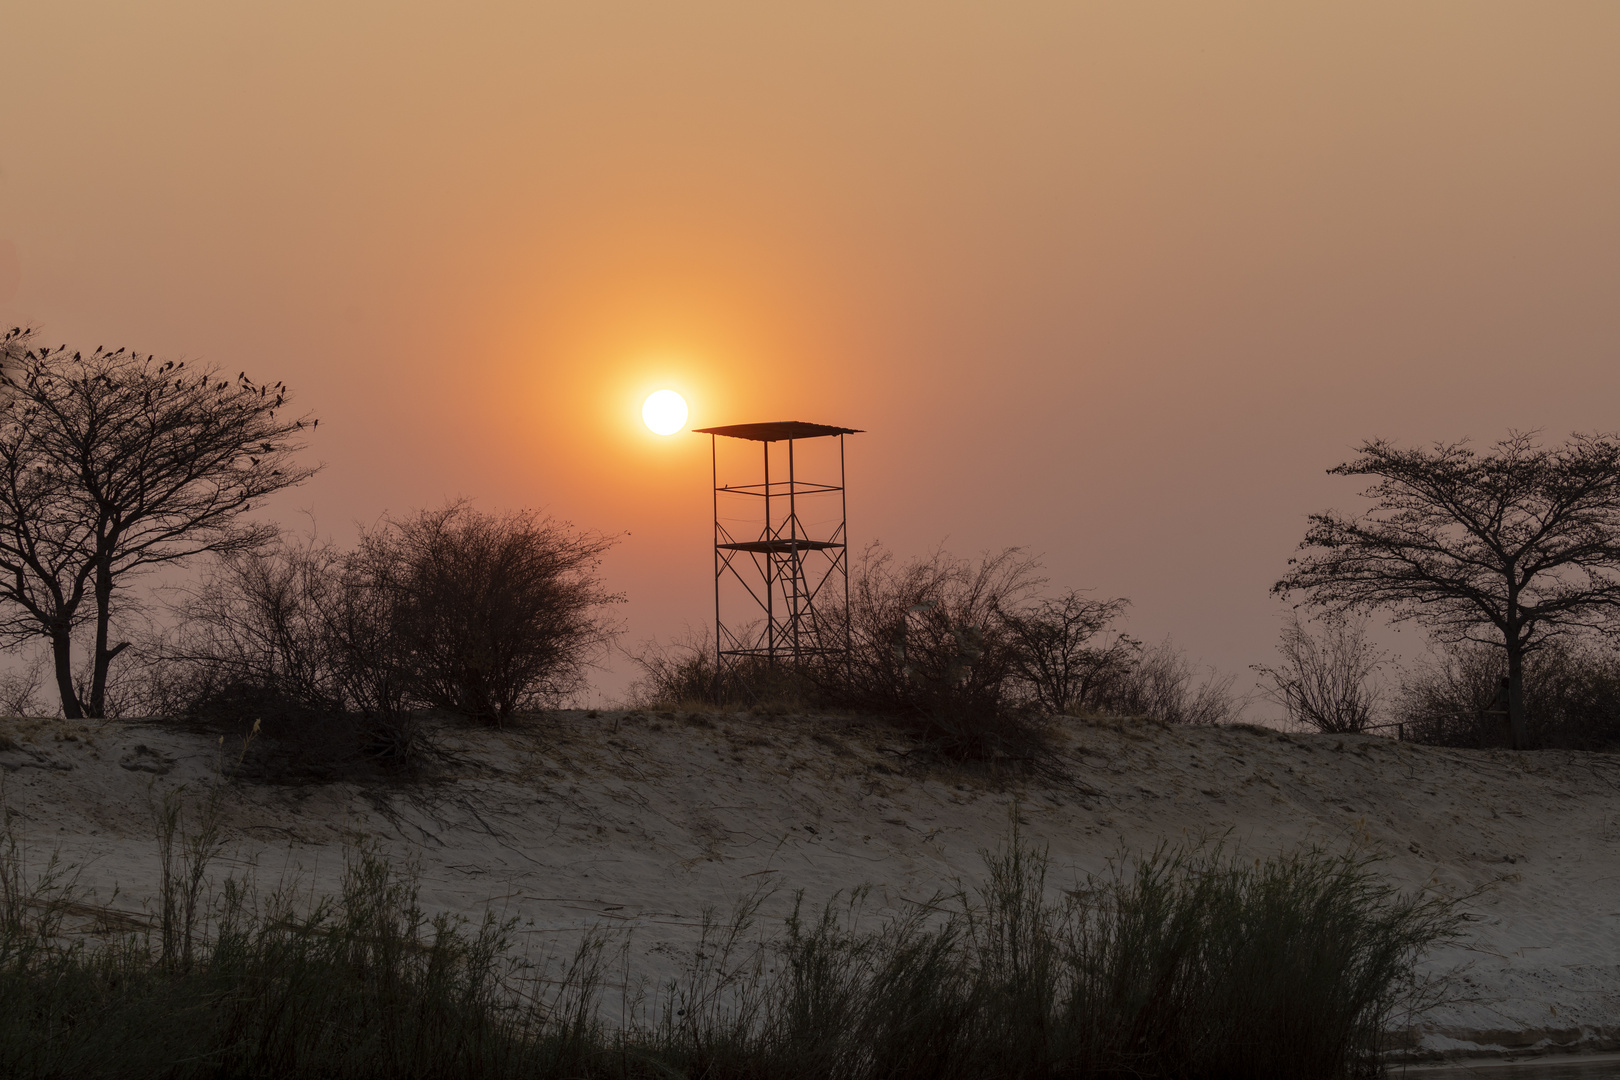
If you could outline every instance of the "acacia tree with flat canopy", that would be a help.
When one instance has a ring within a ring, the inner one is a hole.
[[[118,349],[82,355],[66,348],[30,348],[31,331],[17,327],[0,338],[0,635],[0,645],[41,637],[50,642],[56,683],[65,717],[104,716],[109,665],[129,644],[110,640],[116,598],[135,574],[208,552],[229,553],[253,549],[277,535],[273,525],[246,523],[241,516],[263,497],[308,479],[318,469],[292,461],[312,420],[279,416],[288,399],[284,384],[259,385],[243,374],[234,379]],[[88,694],[81,699],[72,671],[73,633],[86,622],[93,622]]]
[[[1509,682],[1509,716],[1515,748],[1527,746],[1522,672],[1526,655],[1558,636],[1582,629],[1612,629],[1620,607],[1620,443],[1614,435],[1577,433],[1556,450],[1543,447],[1535,433],[1512,433],[1484,453],[1461,442],[1407,450],[1380,439],[1362,444],[1357,458],[1327,471],[1333,475],[1373,477],[1375,482],[1364,493],[1375,505],[1359,515],[1314,514],[1289,574],[1272,588],[1277,594],[1303,593],[1311,603],[1335,614],[1384,608],[1397,620],[1420,620],[1443,640],[1482,642],[1504,650]]]

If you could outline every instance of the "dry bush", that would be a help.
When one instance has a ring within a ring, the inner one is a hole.
[[[679,707],[685,705],[716,705],[721,703],[717,677],[716,652],[712,636],[706,631],[700,635],[692,634],[668,643],[646,642],[636,651],[627,653],[627,658],[642,672],[629,688],[629,703],[636,707]]]
[[[1093,697],[1084,704],[1092,711],[1105,714],[1147,717],[1168,724],[1212,725],[1238,721],[1246,702],[1232,691],[1235,676],[1221,675],[1211,667],[1201,677],[1183,650],[1175,648],[1168,638],[1145,650],[1133,665],[1116,671],[1098,683]]]
[[[363,538],[359,555],[393,597],[393,631],[409,654],[410,694],[422,703],[484,723],[500,725],[516,712],[553,702],[583,688],[588,671],[612,640],[616,629],[602,615],[605,606],[623,599],[604,590],[598,575],[601,556],[615,541],[521,511],[503,514],[482,513],[460,502],[393,523]]]
[[[1484,714],[1497,698],[1499,683],[1506,670],[1505,658],[1493,647],[1475,643],[1436,644],[1422,660],[1403,674],[1393,709],[1395,719],[1401,724],[1403,739],[1435,745],[1478,747],[1496,745],[1500,740],[1499,721]]]
[[[1166,641],[1144,651],[1139,642],[1107,629],[1124,609],[1126,600],[1091,600],[1071,591],[1054,599],[1039,600],[1039,563],[1014,548],[973,561],[955,559],[942,552],[898,566],[889,553],[873,545],[856,568],[851,599],[852,655],[844,691],[852,704],[919,717],[932,736],[971,755],[1036,744],[1031,711],[1083,711],[1145,716],[1173,724],[1215,724],[1236,721],[1246,702],[1231,691],[1235,679],[1210,670],[1201,677],[1186,656]]]
[[[1097,711],[1150,717],[1170,723],[1211,724],[1237,720],[1245,702],[1232,693],[1233,677],[1197,673],[1184,654],[1166,642],[1144,652],[1141,643],[1112,628],[1129,604],[1125,599],[1092,599],[1074,591],[1043,599],[1039,563],[1016,547],[966,560],[941,552],[904,562],[874,543],[855,562],[850,579],[849,656],[817,659],[795,669],[784,659],[773,666],[764,660],[717,669],[714,642],[707,633],[665,645],[648,644],[629,657],[642,671],[631,693],[637,704],[797,705],[841,708],[897,718],[935,748],[960,758],[1036,757],[1042,752],[1041,716]]]
[[[890,552],[875,544],[867,548],[852,574],[850,611],[851,653],[843,668],[819,672],[818,682],[838,704],[904,717],[932,744],[959,757],[1028,756],[1038,745],[1037,734],[1012,694],[1018,668],[1015,645],[1000,614],[1029,602],[1040,584],[1037,562],[1014,547],[969,561],[940,552],[899,565]]]
[[[1036,734],[1016,692],[1019,664],[1002,612],[1024,608],[1040,583],[1037,563],[1014,548],[966,561],[941,552],[903,564],[875,543],[866,549],[852,570],[849,616],[851,648],[847,657],[818,658],[795,668],[790,662],[748,658],[717,671],[714,641],[707,633],[663,646],[650,644],[630,657],[643,673],[631,691],[637,703],[734,705],[843,708],[897,718],[937,749],[959,757],[1027,756],[1037,748]]]
[[[1001,702],[1015,671],[1014,647],[998,614],[1030,599],[1041,583],[1038,563],[1014,547],[973,561],[955,558],[942,551],[898,566],[891,553],[874,544],[866,549],[853,574],[850,615],[852,653],[845,687],[848,693],[873,706],[904,709],[926,705],[942,694],[965,700]]]
[[[282,542],[265,550],[219,558],[178,608],[177,629],[158,650],[163,661],[153,673],[155,712],[179,714],[218,707],[234,699],[248,711],[267,710],[274,716],[334,714],[345,710],[328,619],[342,587],[342,554],[330,544]]]
[[[1598,750],[1620,747],[1620,655],[1609,641],[1591,640],[1557,643],[1532,655],[1526,680],[1527,726],[1532,747]]]
[[[369,732],[369,751],[386,758],[409,758],[416,736],[408,698],[408,654],[393,630],[395,598],[382,571],[361,553],[345,552],[328,543],[283,541],[261,550],[220,557],[176,609],[176,627],[157,645],[146,669],[146,704],[149,711],[193,719],[236,721],[264,720],[272,733],[292,732],[348,718],[357,721]]]
[[[1606,640],[1593,637],[1554,640],[1527,655],[1524,672],[1525,716],[1529,747],[1601,750],[1620,746],[1620,656]],[[1494,707],[1508,667],[1502,649],[1478,643],[1441,644],[1403,676],[1394,704],[1394,718],[1403,725],[1403,738],[1427,744],[1477,748],[1501,745],[1501,718],[1486,711]]]
[[[600,605],[616,599],[602,590],[594,573],[608,541],[524,514],[484,515],[458,503],[371,531],[352,552],[327,543],[282,541],[261,550],[221,556],[176,610],[176,626],[154,651],[143,682],[149,711],[199,719],[247,722],[263,718],[270,733],[311,731],[335,719],[354,721],[364,733],[364,750],[379,758],[408,761],[419,745],[418,711],[438,707],[479,722],[502,723],[514,713],[575,690],[612,630],[598,615]]]
[[[1302,623],[1297,612],[1290,612],[1278,642],[1279,663],[1275,666],[1256,665],[1254,669],[1261,676],[1260,695],[1285,708],[1289,720],[1298,726],[1326,733],[1359,733],[1371,725],[1383,689],[1375,680],[1379,671],[1389,663],[1388,654],[1377,649],[1367,638],[1368,620],[1363,617],[1326,616],[1315,633]]]
[[[821,690],[809,676],[794,671],[785,664],[772,665],[766,658],[752,656],[733,659],[722,668],[717,668],[717,654],[712,634],[706,630],[667,643],[647,642],[627,656],[642,672],[629,689],[629,702],[636,707],[769,707],[773,709],[805,709],[825,700]]]
[[[1048,714],[1062,715],[1078,711],[1095,698],[1102,687],[1124,676],[1140,659],[1141,643],[1117,631],[1106,637],[1111,623],[1122,614],[1130,602],[1124,599],[1094,600],[1073,591],[1020,610],[997,612],[1011,651],[1012,673],[1018,692]]]
[[[12,717],[32,717],[55,713],[55,708],[46,706],[41,696],[45,683],[45,657],[37,653],[14,670],[0,674],[0,715]]]

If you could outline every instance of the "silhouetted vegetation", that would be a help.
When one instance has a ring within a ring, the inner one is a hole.
[[[1129,604],[1125,599],[1092,599],[1074,591],[1044,598],[1038,562],[1015,548],[966,561],[941,551],[903,563],[879,545],[870,545],[856,563],[851,580],[851,651],[846,661],[810,663],[798,669],[752,657],[717,671],[712,639],[705,636],[661,647],[650,645],[631,657],[643,671],[632,695],[641,704],[835,708],[890,717],[938,752],[960,759],[1031,760],[1042,755],[1044,727],[1052,716],[1100,714],[1149,717],[1169,724],[1209,724],[1235,721],[1244,703],[1232,693],[1233,678],[1198,672],[1186,656],[1167,641],[1148,648],[1112,627]]]
[[[295,462],[308,421],[279,415],[289,399],[283,384],[260,385],[243,374],[233,378],[120,350],[88,353],[31,346],[31,332],[13,328],[0,341],[0,631],[0,644],[45,640],[51,649],[57,694],[67,718],[105,716],[109,668],[129,643],[112,641],[114,618],[132,577],[145,570],[186,561],[200,553],[240,554],[260,548],[275,534],[271,526],[247,524],[242,515],[270,494],[303,482],[317,470]],[[89,674],[82,689],[74,684],[74,632],[90,624]]]
[[[1407,451],[1380,439],[1364,443],[1358,458],[1329,470],[1331,474],[1375,478],[1365,495],[1376,503],[1368,512],[1348,517],[1331,511],[1314,515],[1300,548],[1310,553],[1289,562],[1293,570],[1273,587],[1279,593],[1302,592],[1317,607],[1331,614],[1384,609],[1397,620],[1416,619],[1447,643],[1475,642],[1502,649],[1509,683],[1506,703],[1515,745],[1528,746],[1524,677],[1527,658],[1549,641],[1570,630],[1612,624],[1620,608],[1620,442],[1612,436],[1575,434],[1561,448],[1546,450],[1532,434],[1512,434],[1482,454],[1460,442]]]
[[[1526,747],[1538,749],[1612,750],[1620,747],[1620,654],[1606,639],[1587,637],[1550,642],[1528,655],[1524,668]],[[1428,657],[1405,674],[1394,701],[1393,719],[1403,725],[1403,737],[1414,742],[1469,748],[1503,747],[1502,718],[1492,710],[1507,672],[1502,650],[1465,643],[1450,645],[1440,644]]]
[[[1261,860],[1230,857],[1218,847],[1154,851],[1050,899],[1046,855],[1018,837],[987,859],[988,878],[978,893],[944,896],[896,917],[866,917],[861,889],[813,914],[800,901],[779,936],[753,937],[758,897],[739,906],[730,922],[708,921],[685,974],[646,997],[629,985],[613,992],[606,935],[590,933],[570,963],[535,966],[515,951],[516,927],[487,915],[476,925],[422,911],[412,882],[374,853],[355,853],[338,896],[308,903],[295,888],[262,894],[238,879],[204,891],[195,886],[213,851],[204,833],[179,830],[181,856],[164,879],[160,926],[68,934],[75,922],[94,918],[53,863],[33,877],[9,828],[0,860],[0,1069],[12,1077],[683,1077],[827,1080],[1242,1076],[1319,1080],[1377,1075],[1391,1032],[1436,998],[1437,985],[1415,974],[1424,952],[1457,932],[1452,904],[1398,894],[1361,858],[1312,850]],[[177,805],[164,804],[157,825],[173,844]]]
[[[774,664],[764,658],[746,657],[718,669],[712,639],[706,635],[662,647],[651,645],[632,657],[643,673],[633,693],[640,703],[697,704],[848,709],[892,718],[934,748],[957,758],[1027,757],[1039,746],[1034,713],[1014,694],[1015,654],[1000,613],[1027,600],[1039,585],[1036,563],[1013,548],[974,562],[939,553],[903,564],[874,544],[862,554],[851,577],[849,656],[792,667],[785,658]]]
[[[1200,672],[1183,652],[1166,639],[1142,651],[1133,664],[1113,670],[1108,678],[1099,681],[1089,700],[1082,702],[1084,713],[1148,718],[1169,724],[1208,725],[1237,722],[1246,702],[1233,692],[1234,675],[1221,675],[1211,667]]]
[[[1011,667],[1019,695],[1052,716],[1094,710],[1108,688],[1117,686],[1141,660],[1142,643],[1110,629],[1129,605],[1128,599],[1095,600],[1072,590],[1056,598],[1045,599],[1019,609],[996,612],[1011,645]]]
[[[1014,548],[970,562],[940,553],[897,566],[891,555],[873,547],[858,566],[852,596],[853,657],[846,691],[852,703],[915,717],[925,732],[969,756],[1028,747],[1038,734],[1038,718],[1063,713],[1145,716],[1168,723],[1216,723],[1234,719],[1240,706],[1231,693],[1232,680],[1209,673],[1201,680],[1190,661],[1166,641],[1149,649],[1110,628],[1128,602],[1122,599],[1092,600],[1070,591],[1054,599],[1042,598],[1038,563]]]
[[[247,723],[260,718],[274,739],[352,722],[363,734],[365,749],[377,757],[409,758],[417,735],[407,695],[407,650],[394,628],[397,595],[387,587],[387,567],[376,567],[365,550],[344,552],[331,543],[280,541],[262,550],[221,556],[178,608],[176,626],[147,666],[144,711],[202,721]]]
[[[415,717],[421,709],[441,709],[478,723],[502,723],[518,710],[534,708],[576,690],[612,633],[601,609],[618,598],[601,588],[597,562],[611,541],[527,514],[483,515],[460,503],[367,532],[354,550],[344,551],[329,543],[280,541],[266,548],[221,556],[177,611],[176,625],[146,669],[146,711],[216,721],[262,719],[273,736],[348,718],[364,733],[363,749],[378,758],[409,759],[421,733]]]
[[[590,666],[612,639],[612,629],[602,616],[603,607],[622,598],[604,590],[597,575],[601,557],[614,541],[521,511],[502,515],[479,513],[463,502],[425,512],[367,535],[361,544],[367,563],[377,567],[383,585],[397,596],[391,617],[409,659],[406,679],[413,699],[478,722],[499,725],[518,712],[556,701],[582,689]]]
[[[630,703],[636,707],[687,708],[768,708],[776,712],[824,707],[829,699],[812,674],[795,670],[785,664],[773,664],[763,657],[732,658],[723,669],[718,667],[713,635],[707,629],[667,643],[649,642],[627,656],[641,673],[629,690]]]
[[[17,668],[0,675],[0,715],[11,716],[36,716],[55,711],[55,706],[46,706],[41,695],[44,670],[44,658],[36,654]]]
[[[819,677],[834,703],[896,717],[944,753],[963,758],[1028,757],[1038,749],[1038,731],[1029,712],[1012,696],[1017,669],[1016,646],[999,614],[1031,600],[1041,583],[1036,561],[1014,548],[971,561],[955,558],[942,551],[901,564],[887,551],[875,545],[866,548],[852,575],[850,609],[851,650],[846,664]]]
[[[1368,640],[1366,617],[1325,616],[1314,631],[1292,611],[1284,626],[1278,647],[1279,661],[1274,665],[1256,665],[1262,695],[1285,709],[1288,720],[1296,726],[1333,734],[1360,733],[1372,726],[1382,690],[1375,677],[1391,660]]]

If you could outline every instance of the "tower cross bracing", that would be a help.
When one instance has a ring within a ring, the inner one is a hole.
[[[752,658],[801,669],[809,661],[841,660],[849,652],[849,593],[844,438],[858,429],[791,421],[699,429],[711,437],[714,496],[715,648],[719,676]],[[761,445],[759,477],[748,482],[721,483],[718,438],[753,440]],[[801,479],[796,445],[806,439],[838,439],[838,481]],[[721,497],[741,496],[756,509],[735,532],[721,519]],[[771,444],[782,444],[773,457]]]

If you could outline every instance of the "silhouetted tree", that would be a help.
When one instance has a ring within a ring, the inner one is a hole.
[[[242,517],[259,499],[309,478],[317,469],[293,462],[308,421],[280,416],[288,395],[282,383],[262,387],[243,374],[230,381],[214,371],[101,348],[86,356],[62,348],[31,348],[29,331],[14,329],[3,338],[5,356],[0,381],[0,642],[43,637],[51,643],[57,687],[66,717],[104,716],[108,668],[128,643],[109,640],[116,595],[138,572],[208,552],[238,552],[256,547],[276,535],[273,527],[245,523]],[[71,658],[73,632],[86,621],[93,622],[90,679],[83,700],[74,685]]]
[[[1300,593],[1330,613],[1383,608],[1399,620],[1420,620],[1444,640],[1485,642],[1504,650],[1509,681],[1509,714],[1515,746],[1526,746],[1523,682],[1524,657],[1548,640],[1573,629],[1611,626],[1620,604],[1620,445],[1613,436],[1577,434],[1557,450],[1543,448],[1534,434],[1514,433],[1483,454],[1461,443],[1407,450],[1378,439],[1363,444],[1358,458],[1329,470],[1332,475],[1375,477],[1365,493],[1376,505],[1360,515],[1314,514],[1300,547],[1309,554],[1290,560],[1291,572],[1273,587],[1278,594]]]

